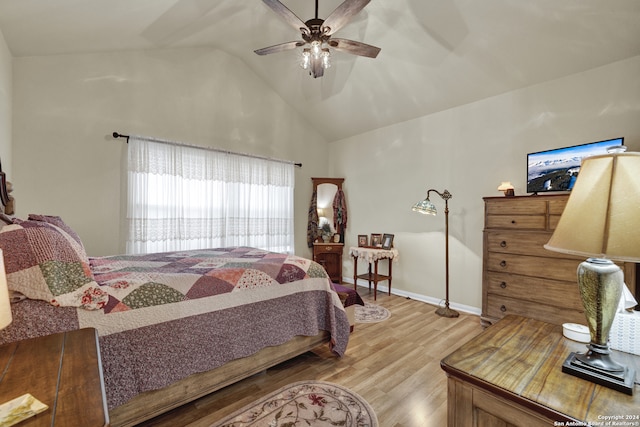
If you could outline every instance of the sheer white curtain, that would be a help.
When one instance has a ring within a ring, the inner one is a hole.
[[[249,246],[277,252],[294,253],[293,210],[294,164],[215,151],[189,146],[130,137],[128,145],[128,204],[127,211],[128,233],[126,252],[132,254],[236,246]]]

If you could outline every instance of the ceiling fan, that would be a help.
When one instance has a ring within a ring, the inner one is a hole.
[[[294,28],[301,32],[302,40],[298,41],[292,41],[256,50],[255,53],[259,55],[265,55],[293,49],[309,45],[303,49],[301,66],[305,69],[315,78],[322,76],[325,69],[330,67],[330,48],[346,53],[373,58],[377,56],[381,49],[361,42],[338,38],[332,38],[333,34],[343,27],[348,21],[368,4],[371,0],[346,0],[335,9],[325,20],[318,18],[318,0],[315,0],[315,17],[304,22],[278,0],[264,0],[262,1]]]

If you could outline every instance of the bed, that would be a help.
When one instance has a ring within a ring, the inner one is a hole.
[[[90,326],[98,331],[101,357],[111,426],[134,425],[324,344],[329,345],[336,357],[345,355],[350,326],[341,301],[324,269],[310,259],[245,247],[238,247],[141,255],[127,255],[88,258],[80,239],[58,216],[30,215],[26,221],[1,215],[0,246],[4,253],[8,281],[12,296],[13,323],[0,333],[0,344]]]

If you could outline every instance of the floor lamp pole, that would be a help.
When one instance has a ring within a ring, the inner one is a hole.
[[[446,289],[445,306],[441,307],[436,310],[436,314],[441,316],[450,318],[459,316],[459,313],[449,307],[449,233],[448,218],[449,216],[448,199],[445,198],[445,265],[445,281]]]

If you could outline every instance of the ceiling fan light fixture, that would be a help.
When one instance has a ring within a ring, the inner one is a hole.
[[[302,56],[301,67],[306,70],[310,67],[311,59],[311,53],[309,49],[304,49],[302,53]]]
[[[330,56],[331,56],[330,52],[328,48],[323,48],[321,54],[322,66],[325,70],[331,67]]]
[[[322,45],[320,41],[319,40],[315,40],[311,42],[311,51],[313,55],[314,59],[319,59],[322,51]]]

